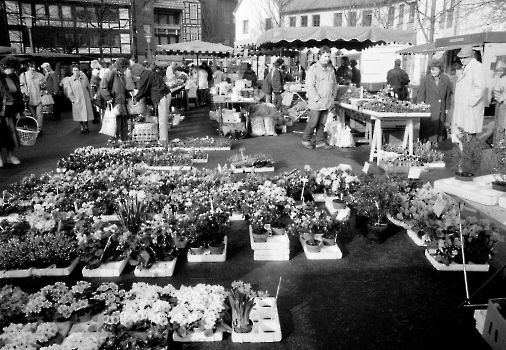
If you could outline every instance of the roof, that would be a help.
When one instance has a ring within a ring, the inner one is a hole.
[[[184,2],[186,1],[180,0],[155,0],[153,6],[155,8],[173,9],[184,10]]]

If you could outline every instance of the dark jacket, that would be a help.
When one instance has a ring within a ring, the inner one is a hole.
[[[141,73],[140,79],[138,83],[138,94],[134,97],[138,100],[144,97],[149,97],[153,105],[157,106],[161,99],[170,92],[170,90],[165,83],[163,77],[158,73],[151,70],[146,70]]]
[[[399,100],[407,100],[409,97],[409,93],[407,87],[410,81],[408,74],[398,66],[395,66],[394,68],[388,71],[387,76],[387,84],[391,86],[394,93],[397,94]]]
[[[284,81],[282,73],[280,69],[278,68],[274,68],[272,72],[270,72],[271,78],[272,92],[275,94],[281,94],[284,90]]]
[[[351,83],[352,79],[352,71],[350,67],[345,65],[342,65],[337,69],[336,73],[336,77],[338,84],[345,85],[347,85]]]
[[[111,101],[113,104],[113,106],[119,105],[121,114],[126,115],[127,114],[126,107],[127,92],[126,87],[126,80],[124,74],[118,72],[114,69],[107,71],[100,83],[100,95],[106,102]]]
[[[242,76],[242,79],[244,79],[248,80],[252,82],[252,87],[256,87],[257,81],[257,76],[255,72],[251,69],[250,69],[245,70]]]

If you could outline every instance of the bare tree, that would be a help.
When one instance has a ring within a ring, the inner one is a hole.
[[[205,41],[214,42],[224,42],[225,36],[225,32],[227,29],[224,24],[223,11],[222,5],[219,1],[215,0],[202,0],[201,3],[202,25],[202,36]]]

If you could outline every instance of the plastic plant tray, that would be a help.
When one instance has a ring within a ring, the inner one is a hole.
[[[501,196],[503,196],[503,193],[498,191],[493,190],[487,187],[486,183],[471,181],[462,181],[455,178],[444,178],[446,179],[434,180],[434,189],[442,191],[469,200],[485,205],[497,205]]]
[[[31,277],[33,268],[27,268],[29,269],[9,270],[0,270],[0,278],[20,278]]]
[[[276,301],[272,296],[268,298],[260,298],[255,301],[255,304],[251,312],[250,317],[251,321],[253,321],[253,330],[249,333],[238,333],[232,330],[232,341],[240,343],[249,342],[277,342],[281,341],[282,337],[280,324]]]
[[[259,261],[286,261],[290,259],[290,250],[288,249],[273,249],[275,250],[267,249],[256,249],[258,250],[254,250],[254,260]]]
[[[439,271],[463,271],[463,264],[452,263],[448,265],[437,262],[433,256],[426,250],[425,255],[431,264]],[[470,263],[466,265],[466,271],[473,272],[489,272],[489,264],[474,264]]]
[[[226,261],[228,242],[226,235],[224,240],[225,244],[225,248],[222,254],[211,254],[209,249],[207,248],[204,249],[204,253],[200,255],[192,254],[191,250],[188,251],[187,257],[187,261],[190,262],[194,263],[209,262],[222,262]]]
[[[201,331],[191,332],[184,337],[180,337],[175,331],[173,334],[173,340],[176,342],[212,342],[221,341],[223,338],[223,332],[220,330],[216,330],[209,336],[205,335],[204,331]]]
[[[408,235],[417,246],[421,246],[421,247],[425,246],[425,244],[422,239],[422,238],[419,237],[418,234],[413,231],[409,229],[406,230]]]
[[[55,268],[57,267],[51,268],[52,267],[48,268],[41,269],[33,268],[32,273],[33,276],[67,276],[71,274],[77,265],[79,261],[79,256],[72,261],[68,267],[64,268]]]
[[[191,166],[152,166],[147,165],[146,164],[145,169],[150,170],[167,171],[176,170],[188,171],[191,170]]]
[[[303,247],[304,252],[308,260],[334,260],[343,258],[342,252],[337,244],[330,246],[322,245],[322,248],[320,252],[309,252],[304,241],[304,237],[300,236],[300,240]]]
[[[175,266],[178,258],[175,258],[171,261],[161,261],[157,262],[152,266],[148,269],[140,269],[137,266],[134,271],[134,275],[137,277],[165,277],[172,276],[174,272]]]
[[[274,172],[276,168],[272,167],[247,167],[237,168],[235,165],[231,164],[230,166],[234,173],[250,173],[269,172]]]
[[[250,235],[251,248],[256,251],[257,250],[276,250],[289,249],[290,242],[287,234],[281,235],[272,235],[268,237],[266,242],[253,242],[252,229],[250,225],[249,229]]]
[[[120,276],[126,266],[128,262],[128,258],[120,261],[104,263],[95,269],[91,269],[83,268],[82,273],[83,277],[116,277]]]

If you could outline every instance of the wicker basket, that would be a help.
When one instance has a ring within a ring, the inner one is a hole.
[[[20,144],[24,146],[31,146],[35,145],[36,140],[38,133],[38,125],[37,120],[31,117],[23,117],[18,119],[16,123],[16,128],[19,138]]]
[[[149,141],[158,140],[158,128],[156,123],[138,123],[134,125],[134,128],[132,132],[132,140],[137,141]]]

